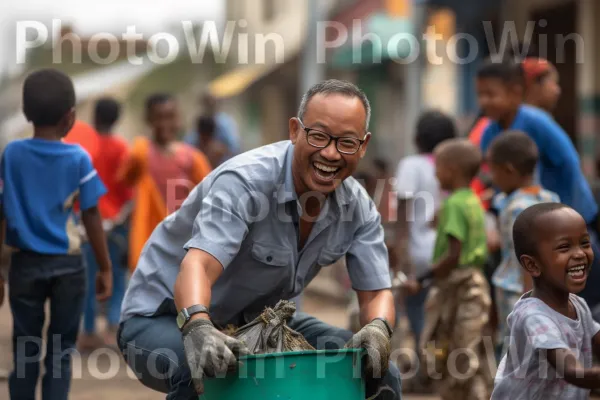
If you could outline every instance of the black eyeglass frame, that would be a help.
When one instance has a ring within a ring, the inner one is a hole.
[[[349,155],[353,155],[357,153],[370,135],[370,133],[365,134],[365,139],[359,139],[355,137],[349,136],[343,136],[337,137],[330,134],[317,129],[311,128],[306,127],[300,119],[301,118],[296,118],[300,124],[301,128],[306,132],[306,136],[307,142],[310,146],[321,149],[326,148],[331,144],[331,140],[335,142],[335,146],[338,152],[342,154]],[[329,140],[326,145],[322,146],[317,146],[309,142],[310,130],[328,136]],[[338,141],[341,139],[350,139],[355,140],[359,142],[357,149],[353,152],[349,152],[340,150],[338,146]]]

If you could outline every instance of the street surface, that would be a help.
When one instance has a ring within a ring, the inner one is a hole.
[[[108,356],[108,351],[101,351],[88,357],[84,355],[81,359],[81,365],[88,368],[78,368],[74,365],[74,378],[72,382],[71,400],[163,400],[165,395],[157,393],[145,388],[136,380],[129,377],[123,360],[114,353]],[[334,325],[344,327],[346,326],[346,316],[344,308],[316,297],[306,297],[303,303],[303,310],[324,320]],[[11,370],[12,358],[10,339],[12,327],[12,321],[8,305],[6,303],[0,310],[0,369]],[[0,379],[0,399],[8,399],[8,387],[6,379]],[[404,395],[403,400],[434,400],[439,398],[434,396],[410,396]],[[77,376],[77,371],[82,371],[81,375]]]

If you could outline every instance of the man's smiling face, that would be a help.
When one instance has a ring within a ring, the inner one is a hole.
[[[366,131],[366,111],[364,105],[358,97],[353,97],[341,94],[317,94],[309,100],[302,122],[293,117],[289,122],[290,138],[295,146],[292,170],[296,193],[300,195],[309,192],[328,194],[334,191],[342,181],[355,172],[360,159],[364,156],[370,136]],[[344,147],[342,140],[337,148],[333,139],[326,148],[317,148],[308,143],[307,133],[302,126],[336,137],[351,138],[365,141],[355,154],[343,154],[337,150]]]

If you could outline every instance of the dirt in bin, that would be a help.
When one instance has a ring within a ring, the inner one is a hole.
[[[223,332],[244,342],[252,354],[263,354],[295,351],[312,350],[316,349],[309,344],[301,334],[293,330],[287,326],[287,322],[291,319],[296,309],[295,303],[281,299],[274,308],[267,307],[260,316],[248,324],[238,329],[234,327],[228,326]]]

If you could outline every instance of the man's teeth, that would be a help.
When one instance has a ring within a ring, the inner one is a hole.
[[[335,172],[340,168],[328,166],[327,165],[315,162],[313,165],[319,170],[329,173]]]

